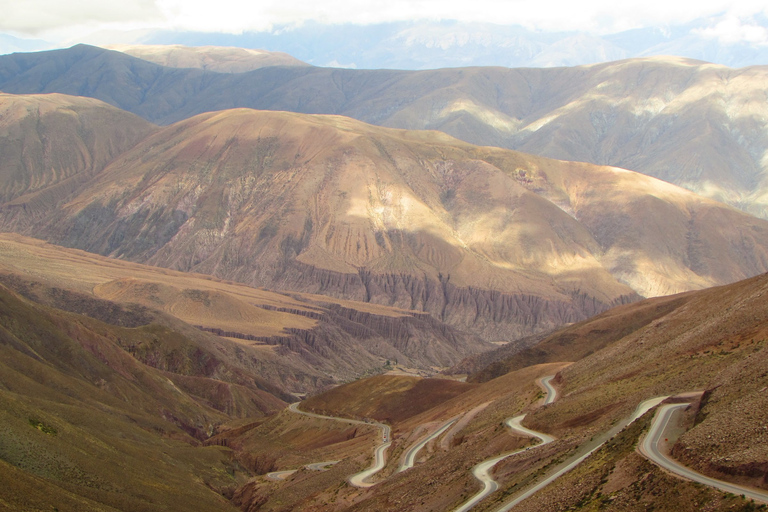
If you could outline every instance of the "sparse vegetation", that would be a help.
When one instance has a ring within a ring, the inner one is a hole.
[[[44,433],[49,435],[56,436],[58,433],[55,428],[40,421],[30,418],[29,423],[32,427],[37,429]]]

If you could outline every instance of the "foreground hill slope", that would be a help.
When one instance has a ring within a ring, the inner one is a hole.
[[[140,363],[113,341],[122,334],[120,330],[92,319],[33,304],[0,285],[0,429],[0,474],[4,483],[0,492],[3,504],[13,510],[48,510],[58,507],[63,510],[164,510],[181,507],[190,510],[234,510],[224,496],[249,476],[236,466],[225,448],[201,447],[198,438],[207,436],[216,426],[232,417],[203,403],[174,384],[168,374]],[[273,407],[284,404],[276,399]]]
[[[663,182],[621,169],[549,160],[500,149],[476,147],[436,132],[402,131],[371,126],[347,118],[238,109],[201,115],[154,132],[87,182],[59,208],[39,214],[37,223],[19,231],[97,253],[274,288],[322,294],[427,312],[462,329],[472,329],[490,339],[511,339],[585,318],[640,295],[652,296],[731,282],[768,270],[767,223]]]
[[[678,460],[707,475],[764,489],[768,488],[768,435],[765,429],[766,415],[766,319],[768,314],[763,297],[768,289],[768,276],[764,275],[733,285],[692,293],[682,299],[674,310],[563,370],[558,378],[564,396],[559,406],[535,411],[529,423],[533,428],[545,428],[556,435],[566,435],[573,427],[599,428],[612,418],[625,414],[643,397],[678,393],[684,391],[704,391],[703,397],[690,408],[682,420],[679,439],[671,439],[671,451]],[[600,502],[600,496],[610,494],[616,510],[633,509],[634,495],[647,489],[648,485],[659,486],[665,479],[655,477],[645,485],[637,483],[650,466],[634,452],[614,453],[607,449],[599,459],[530,500],[521,510],[539,510],[543,507],[567,508],[580,500],[585,504]],[[660,488],[659,504],[679,503],[673,481]],[[514,471],[514,465],[508,464],[499,473]]]
[[[766,218],[766,164],[763,155],[768,135],[763,94],[768,82],[768,68],[760,66],[737,69],[674,57],[655,57],[576,67],[539,69],[465,68],[424,71],[356,70],[303,67],[271,67],[238,74],[219,74],[196,69],[169,69],[119,53],[80,45],[67,50],[0,56],[0,90],[15,93],[57,92],[95,97],[164,125],[208,111],[240,107],[344,115],[374,124],[409,129],[437,129],[472,143],[505,147],[550,157],[627,168],[669,181],[702,194],[731,204]]]
[[[551,360],[559,360],[569,349],[576,363],[552,362],[525,367],[473,385],[409,380],[394,376],[378,377],[343,386],[308,400],[305,405],[330,414],[387,418],[393,424],[388,466],[377,476],[378,484],[366,490],[353,489],[304,471],[280,484],[255,479],[242,487],[237,496],[250,498],[242,506],[258,503],[266,510],[276,510],[289,498],[293,507],[305,510],[454,510],[482,487],[471,475],[472,467],[483,460],[526,446],[531,440],[512,434],[503,424],[505,419],[526,412],[525,426],[556,437],[551,444],[504,459],[492,473],[501,488],[477,505],[477,510],[496,510],[505,502],[544,477],[563,461],[587,452],[616,423],[630,415],[639,402],[656,396],[703,392],[678,420],[669,441],[673,456],[704,474],[758,488],[768,489],[768,433],[766,429],[766,375],[768,308],[763,298],[768,291],[768,274],[734,284],[620,307],[592,320],[563,329],[548,344],[564,346],[558,355],[550,348]],[[634,448],[651,421],[647,414],[572,470],[515,507],[520,510],[702,510],[757,510],[758,506],[742,498],[671,476],[639,455]],[[417,465],[403,472],[397,471],[407,448],[453,418],[458,422],[421,451]],[[535,378],[554,374],[559,397],[553,404],[542,406]],[[239,441],[257,451],[269,450],[246,435]],[[392,405],[406,401],[412,410],[392,413]],[[409,397],[417,387],[424,393],[417,401]],[[435,396],[437,405],[429,406],[427,396]]]

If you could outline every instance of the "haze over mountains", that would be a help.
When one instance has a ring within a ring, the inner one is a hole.
[[[551,157],[620,167],[655,176],[762,217],[768,216],[764,151],[768,134],[762,91],[766,88],[767,70],[761,67],[735,69],[673,58],[642,59],[564,69],[528,69],[472,68],[413,72],[345,70],[308,67],[267,67],[247,73],[218,74],[198,70],[161,67],[117,53],[81,46],[65,50],[0,57],[0,90],[12,93],[59,93],[92,96],[161,124],[171,123],[203,112],[238,107],[343,115],[383,126],[412,129],[436,129],[475,144],[501,146]]]
[[[155,45],[220,46],[261,49],[287,53],[312,65],[366,69],[431,69],[468,66],[541,67],[575,66],[631,58],[661,55],[673,55],[735,67],[763,64],[768,56],[765,45],[765,31],[768,24],[765,15],[737,16],[722,13],[679,23],[645,23],[634,19],[629,30],[596,30],[592,27],[580,27],[575,30],[524,27],[520,24],[505,24],[500,18],[492,21],[422,20],[358,24],[309,21],[292,25],[275,24],[269,31],[248,30],[229,33],[217,32],[209,26],[205,32],[197,31],[150,29],[127,31],[107,30],[101,33],[81,33],[57,44],[35,39],[24,39],[0,33],[0,53],[46,50],[82,42],[103,46],[117,43]]]
[[[230,73],[237,72],[245,72],[264,67],[275,66],[306,66],[309,65],[283,52],[272,52],[234,47],[190,47],[179,45],[124,45],[112,45],[108,48],[148,61],[165,66],[177,68],[196,68],[218,72]]]

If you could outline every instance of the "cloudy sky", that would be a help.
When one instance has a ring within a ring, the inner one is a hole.
[[[768,44],[768,32],[753,21],[755,15],[768,15],[768,6],[764,0],[623,0],[583,0],[579,2],[555,0],[389,0],[374,7],[369,0],[215,0],[69,0],[0,0],[0,31],[22,37],[45,39],[54,42],[73,42],[94,32],[151,29],[237,33],[245,31],[261,31],[299,24],[311,20],[323,23],[372,23],[424,19],[518,24],[534,30],[581,30],[601,34],[613,33],[633,28],[678,24],[718,14],[724,16],[711,28],[712,34],[724,41],[729,40]]]

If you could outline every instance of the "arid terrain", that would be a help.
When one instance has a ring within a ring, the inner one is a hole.
[[[766,210],[766,67],[734,69],[673,57],[656,57],[568,68],[531,69],[473,68],[409,71],[317,68],[281,53],[238,48],[127,45],[118,52],[80,44],[66,50],[0,56],[0,433],[0,510],[398,511],[748,511],[768,509],[768,224]],[[650,439],[659,453],[702,475],[748,489],[744,497],[658,467]],[[672,404],[680,407],[668,418],[655,412]]]
[[[614,168],[545,159],[507,150],[469,145],[440,133],[386,129],[339,117],[237,109],[201,115],[164,128],[143,126],[145,138],[98,170],[75,164],[64,174],[34,158],[13,168],[22,181],[31,170],[46,177],[42,184],[0,206],[5,229],[109,256],[281,290],[312,293],[418,311],[489,341],[512,340],[580,320],[643,296],[654,296],[732,282],[768,270],[768,223],[645,175]],[[99,146],[112,144],[106,131],[94,135]],[[49,96],[28,96],[25,102],[50,102]],[[28,122],[31,110],[22,110],[18,122]],[[70,109],[67,97],[59,96],[63,109]]]
[[[290,505],[303,510],[452,510],[479,489],[469,471],[476,462],[530,443],[502,426],[502,419],[528,411],[524,425],[556,437],[548,446],[504,459],[493,471],[500,488],[474,509],[493,510],[571,457],[582,452],[645,399],[694,391],[705,393],[689,407],[678,432],[683,433],[671,448],[673,455],[703,474],[768,490],[766,477],[765,386],[765,309],[762,297],[768,288],[768,277],[762,276],[730,286],[686,294],[666,301],[655,299],[623,307],[597,318],[552,334],[545,342],[553,346],[577,342],[589,330],[603,335],[604,345],[588,355],[576,355],[574,364],[547,362],[518,369],[489,380],[477,376],[475,385],[450,384],[458,394],[452,398],[435,395],[452,389],[436,382],[423,384],[397,377],[377,377],[343,386],[306,401],[305,407],[340,416],[389,419],[393,431],[388,463],[374,487],[360,491],[345,485],[330,486],[313,472],[300,472],[279,483],[257,479],[246,485],[251,499],[260,504],[250,510],[278,510],[284,505],[269,496],[288,496],[294,485],[307,497]],[[673,477],[641,457],[633,448],[651,420],[648,413],[571,471],[519,505],[513,510],[648,510],[755,510],[751,502]],[[401,473],[395,473],[405,449],[427,433],[452,418],[467,419],[432,442],[415,467]],[[552,405],[540,407],[541,392],[534,379],[553,373],[559,397]],[[408,397],[420,386],[419,399]],[[544,360],[560,360],[552,351]],[[407,403],[411,409],[408,413],[397,403]]]
[[[66,50],[0,56],[0,90],[13,93],[59,93],[91,96],[160,124],[169,124],[205,112],[241,107],[348,116],[369,123],[397,128],[439,130],[471,143],[504,147],[555,158],[621,167],[657,177],[766,218],[765,148],[768,131],[763,93],[768,76],[764,65],[738,69],[675,57],[653,57],[566,68],[529,68],[473,67],[418,71],[338,69],[303,66],[271,66],[244,73],[214,73],[205,70],[164,67],[117,52],[80,45]],[[225,50],[207,50],[213,61]],[[146,57],[164,64],[168,58]]]
[[[310,295],[286,295],[196,274],[185,273],[110,259],[79,251],[65,249],[15,235],[2,235],[0,239],[0,269],[8,275],[0,281],[56,307],[89,314],[91,303],[129,305],[143,311],[156,312],[184,323],[203,347],[186,347],[195,365],[193,351],[213,352],[204,358],[261,376],[277,387],[293,392],[304,393],[366,374],[382,372],[387,360],[398,361],[401,365],[428,370],[453,364],[469,353],[486,350],[492,347],[473,335],[458,331],[423,314],[389,307]],[[147,358],[174,358],[175,349],[161,341],[150,349]],[[36,291],[47,286],[55,289],[50,292]],[[98,318],[98,309],[92,314]]]

